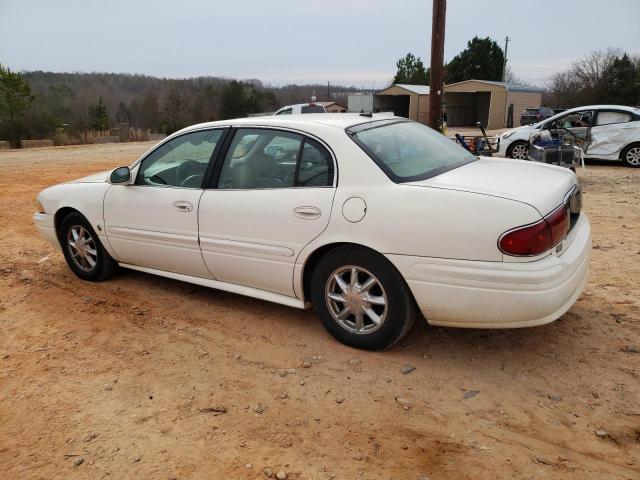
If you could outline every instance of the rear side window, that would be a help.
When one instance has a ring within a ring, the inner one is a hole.
[[[218,182],[218,189],[273,189],[299,187],[321,187],[333,185],[333,160],[327,149],[314,140],[299,134],[286,131],[267,129],[251,129],[247,128],[236,131],[224,161]]]
[[[606,111],[602,111],[598,113],[596,125],[604,125],[621,123],[625,123],[630,122],[632,118],[631,114],[624,112]]]
[[[443,135],[417,122],[405,121],[374,121],[352,127],[346,131],[351,137],[379,166],[392,180],[398,183],[427,179],[476,160],[475,156]]]
[[[301,113],[325,113],[325,110],[323,106],[319,105],[306,105],[301,107]]]
[[[333,161],[331,155],[324,147],[314,140],[306,138],[304,144],[301,154],[297,175],[296,186],[305,187],[313,187],[332,186],[333,182]]]

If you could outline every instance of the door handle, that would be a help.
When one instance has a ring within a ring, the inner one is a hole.
[[[301,206],[294,209],[293,213],[296,217],[307,220],[320,218],[321,214],[321,210],[315,207],[311,206]]]
[[[185,201],[176,201],[173,203],[173,207],[176,211],[183,212],[191,212],[193,209],[193,205],[191,202]]]

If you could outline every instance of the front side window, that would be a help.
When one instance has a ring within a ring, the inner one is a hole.
[[[585,112],[577,112],[571,113],[559,118],[555,122],[556,128],[564,128],[566,129],[584,127],[589,127],[591,123],[591,114],[590,110]]]
[[[278,188],[331,186],[333,182],[333,160],[327,150],[316,141],[299,134],[284,131],[267,129],[247,129],[237,129],[225,157],[220,174],[218,184],[218,189],[269,189]]]
[[[356,142],[378,165],[394,182],[406,182],[430,178],[478,159],[461,147],[443,135],[417,122],[389,120],[364,123],[351,128],[346,131]]]
[[[223,133],[224,129],[206,130],[189,133],[177,137],[163,144],[143,160],[136,178],[135,185],[166,186],[192,188],[201,188],[205,172],[215,148]]]
[[[288,115],[292,114],[292,110],[291,108],[287,108],[287,109],[281,111],[276,114],[278,115]]]

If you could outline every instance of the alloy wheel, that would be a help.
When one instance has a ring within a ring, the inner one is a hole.
[[[626,154],[626,162],[630,164],[636,166],[640,166],[640,147],[634,147],[630,149],[629,149]]]
[[[525,143],[521,143],[514,146],[511,153],[512,157],[512,158],[517,159],[526,160],[528,157],[528,149],[526,144]]]
[[[368,334],[374,332],[380,328],[387,318],[388,306],[387,295],[379,280],[369,271],[357,266],[350,265],[341,267],[333,272],[326,281],[325,296],[328,309],[334,320],[343,328],[351,333],[362,334]]]
[[[97,263],[97,250],[95,241],[87,229],[80,225],[74,225],[68,230],[67,237],[67,246],[72,259],[77,266],[84,271],[89,272],[93,270]]]

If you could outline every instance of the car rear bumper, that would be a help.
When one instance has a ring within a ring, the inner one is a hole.
[[[552,322],[564,314],[575,302],[580,295],[587,281],[591,246],[590,224],[587,218],[583,213],[565,242],[567,246],[558,256],[555,252],[541,260],[529,262],[486,262],[438,259],[397,255],[387,255],[404,277],[427,321],[433,325],[472,328],[513,328],[537,326]]]
[[[35,213],[33,216],[33,220],[35,225],[38,229],[42,237],[50,243],[56,247],[60,246],[56,233],[54,223],[54,216],[44,213]]]

